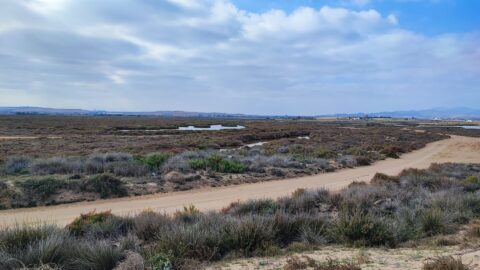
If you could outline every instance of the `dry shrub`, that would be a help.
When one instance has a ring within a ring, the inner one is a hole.
[[[128,252],[124,261],[123,261],[113,270],[144,270],[145,268],[145,262],[142,256],[139,254],[135,252]]]
[[[455,258],[451,256],[443,256],[445,257],[441,257],[428,260],[430,261],[425,262],[422,269],[425,270],[468,270],[470,269],[467,265],[463,264],[460,258]]]
[[[400,178],[396,176],[391,176],[381,173],[376,173],[375,175],[370,182],[371,184],[376,185],[384,185],[388,183],[391,183],[398,184],[400,180]]]
[[[339,262],[331,259],[327,259],[326,262],[318,262],[311,258],[307,256],[293,256],[287,259],[287,264],[284,266],[284,270],[299,270],[303,269],[324,270],[362,270],[359,266],[351,262]]]

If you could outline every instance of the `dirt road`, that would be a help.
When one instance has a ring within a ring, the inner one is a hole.
[[[368,181],[378,172],[394,175],[406,168],[426,168],[432,163],[452,162],[467,163],[480,163],[480,138],[475,138],[456,136],[452,136],[452,138],[428,144],[425,148],[402,155],[400,159],[389,159],[378,162],[370,166],[342,170],[335,172],[297,178],[217,188],[208,188],[190,191],[106,200],[36,208],[8,210],[0,211],[0,225],[9,226],[16,223],[51,222],[61,225],[65,225],[81,214],[94,210],[99,211],[111,210],[115,214],[122,215],[133,214],[146,209],[170,213],[187,205],[192,204],[201,210],[211,210],[220,209],[232,202],[258,198],[275,198],[287,195],[299,188],[319,188],[324,187],[331,190],[338,190],[346,186],[353,181]]]

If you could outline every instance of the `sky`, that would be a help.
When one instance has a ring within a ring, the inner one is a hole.
[[[470,0],[214,0],[0,0],[0,106],[32,106],[120,111],[144,111],[173,110],[256,114],[307,115],[423,109],[438,107],[463,107],[480,108],[480,1]]]

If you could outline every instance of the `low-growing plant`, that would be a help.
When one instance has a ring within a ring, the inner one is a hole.
[[[15,156],[7,159],[5,163],[5,172],[8,174],[24,174],[28,173],[28,168],[31,162],[31,159],[27,157],[21,156]]]
[[[75,235],[83,235],[88,234],[93,237],[100,238],[98,237],[104,238],[106,237],[113,238],[126,235],[133,230],[134,226],[133,221],[127,218],[123,218],[112,215],[110,211],[102,212],[98,212],[93,211],[85,214],[81,214],[81,216],[77,218],[71,223],[66,227],[70,232]]]
[[[81,159],[77,158],[70,158],[52,157],[54,158],[36,160],[31,164],[30,169],[32,173],[44,175],[49,174],[71,174],[82,173],[84,170],[84,163]]]
[[[217,155],[213,155],[208,157],[200,159],[194,159],[190,161],[190,165],[192,169],[197,170],[205,170],[209,169],[216,172],[227,173],[241,173],[245,171],[245,167],[240,163],[232,160],[226,159]]]
[[[29,196],[33,196],[33,198],[37,197],[41,199],[41,200],[45,200],[56,193],[60,189],[66,186],[66,182],[62,180],[58,180],[54,178],[45,178],[41,179],[29,179],[15,182],[15,186],[22,188],[25,193]]]
[[[425,270],[468,270],[470,269],[467,265],[463,264],[461,259],[459,258],[455,258],[451,256],[443,256],[445,257],[440,257],[428,260],[429,261],[425,262],[422,269]]]
[[[352,213],[341,213],[333,223],[328,232],[330,237],[337,242],[357,246],[376,246],[380,245],[391,246],[395,246],[395,241],[391,230],[386,222],[382,218],[374,216],[372,213],[365,213],[361,211],[356,211]]]
[[[102,174],[86,180],[83,185],[82,188],[87,191],[94,192],[99,194],[101,198],[119,197],[126,196],[128,193],[124,186],[122,181],[109,174]]]
[[[152,170],[157,170],[171,157],[171,153],[166,153],[160,152],[162,153],[152,153],[144,157],[139,157],[138,160],[144,164],[149,168]]]

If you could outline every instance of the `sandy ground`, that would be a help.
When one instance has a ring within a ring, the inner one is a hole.
[[[378,172],[395,175],[407,168],[427,168],[432,163],[454,162],[463,163],[480,163],[480,138],[452,136],[452,138],[432,143],[419,150],[402,155],[400,159],[389,159],[378,162],[370,166],[342,170],[335,172],[303,177],[281,180],[215,188],[207,188],[189,191],[164,194],[157,194],[135,197],[122,198],[53,206],[0,211],[0,226],[10,226],[17,223],[51,222],[61,225],[67,224],[82,213],[93,211],[104,211],[109,210],[118,215],[131,215],[147,209],[160,212],[171,213],[185,206],[192,204],[202,211],[220,209],[232,202],[258,198],[276,198],[288,195],[299,188],[326,188],[330,190],[339,190],[354,181],[368,181]]]
[[[424,239],[419,242],[412,243],[412,247],[404,247],[391,249],[387,248],[357,248],[331,245],[325,246],[319,246],[316,250],[292,253],[270,257],[259,257],[229,260],[213,263],[205,268],[209,270],[249,270],[260,269],[264,270],[283,269],[288,265],[288,261],[294,259],[301,262],[313,261],[323,263],[329,260],[340,262],[349,262],[354,264],[360,266],[362,270],[402,270],[406,269],[411,270],[422,270],[425,262],[429,262],[440,257],[446,256],[450,256],[461,259],[464,264],[468,265],[470,270],[480,270],[480,237],[472,236],[469,232],[471,228],[480,225],[480,220],[476,220],[464,226],[456,233],[451,235],[439,236]],[[455,244],[448,246],[437,245],[438,241],[443,239]]]
[[[412,270],[416,269],[420,270],[426,261],[443,256],[452,256],[455,258],[461,258],[463,263],[469,265],[471,270],[480,270],[480,250],[468,249],[463,250],[458,247],[428,247],[410,248],[388,249],[375,248],[359,249],[327,246],[316,251],[294,254],[287,256],[263,258],[257,258],[245,259],[228,262],[222,262],[206,268],[212,270],[234,270],[263,269],[267,270],[274,269],[284,269],[288,259],[295,257],[299,258],[301,261],[305,261],[307,257],[318,262],[325,262],[329,259],[342,262],[351,262],[359,265],[362,270],[371,270],[375,269],[390,270],[402,270],[407,269]]]

